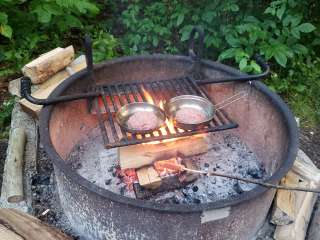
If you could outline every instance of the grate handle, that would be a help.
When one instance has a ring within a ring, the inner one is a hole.
[[[242,76],[236,77],[215,78],[206,77],[202,80],[196,80],[196,82],[200,85],[217,83],[228,82],[236,81],[237,82],[242,82],[251,81],[262,80],[266,78],[270,75],[270,67],[263,59],[260,55],[256,54],[253,59],[256,61],[261,68],[262,69],[262,73],[254,75],[244,74]]]
[[[189,56],[191,57],[194,62],[194,64],[192,68],[192,71],[196,73],[200,73],[201,69],[201,60],[203,56],[204,42],[204,32],[202,28],[198,26],[194,26],[190,34],[188,52]],[[197,46],[194,45],[196,45],[195,41],[196,33],[198,33],[198,41]],[[196,47],[197,49],[197,50],[195,49]]]
[[[54,98],[42,99],[36,98],[31,95],[31,80],[29,77],[23,76],[25,77],[22,77],[20,82],[21,86],[21,96],[26,99],[30,102],[37,105],[49,105],[64,102],[76,100],[83,99],[91,97],[96,97],[102,95],[98,92],[91,92],[75,94],[67,96],[62,96]]]

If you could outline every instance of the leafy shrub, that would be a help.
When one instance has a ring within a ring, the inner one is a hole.
[[[268,79],[268,83],[270,87],[282,95],[287,100],[294,111],[301,119],[303,126],[309,126],[314,127],[320,124],[320,91],[319,93],[320,85],[320,57],[312,58],[308,57],[304,62],[300,59],[294,60],[292,64],[287,71],[283,71],[278,73],[273,73],[270,79]]]
[[[199,1],[184,1],[180,0],[164,1],[146,1],[136,0],[129,3],[127,8],[122,14],[123,23],[128,33],[124,35],[124,45],[130,54],[147,52],[154,49],[174,53],[184,50],[183,46],[188,39],[193,25],[200,25],[206,33],[205,42],[208,57],[221,60],[232,59],[236,62],[241,70],[245,72],[260,72],[260,67],[251,58],[254,53],[259,53],[268,60],[274,60],[279,66],[286,67],[288,60],[298,56],[305,56],[311,53],[304,44],[303,36],[314,31],[316,27],[311,23],[306,21],[306,16],[308,12],[308,7],[311,1],[287,0],[277,0],[265,5],[265,1],[242,1],[238,0],[216,1],[203,0]]]
[[[87,0],[2,0],[0,3],[0,61],[2,68],[0,71],[0,77],[14,73],[20,69],[22,65],[29,61],[33,57],[65,43],[67,43],[64,38],[69,39],[73,31],[84,31],[85,26],[88,25],[90,20],[98,14],[99,9],[95,1]]]

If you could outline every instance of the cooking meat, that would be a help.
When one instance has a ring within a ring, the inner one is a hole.
[[[206,117],[204,113],[201,111],[197,109],[188,107],[186,107],[179,109],[176,113],[176,120],[179,122],[190,124],[194,124],[199,123],[205,120]]]
[[[157,116],[152,112],[136,112],[130,116],[127,122],[129,128],[135,130],[139,131],[140,130],[149,130],[157,128],[157,127],[159,124],[159,120]]]

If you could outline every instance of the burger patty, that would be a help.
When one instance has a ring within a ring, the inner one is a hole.
[[[127,122],[128,127],[131,129],[139,131],[140,130],[149,130],[157,128],[159,125],[159,120],[157,116],[152,112],[136,112],[130,116]]]
[[[179,122],[190,124],[196,124],[204,121],[206,118],[205,114],[201,111],[197,109],[188,107],[186,107],[179,109],[176,113],[175,119]]]

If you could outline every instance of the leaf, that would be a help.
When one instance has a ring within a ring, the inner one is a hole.
[[[251,66],[255,74],[256,73],[261,73],[261,67],[253,60],[250,61],[250,66]]]
[[[260,22],[256,17],[252,16],[248,16],[244,18],[245,23],[246,22],[253,23],[259,23]]]
[[[274,56],[278,64],[279,64],[283,67],[286,67],[287,60],[287,56],[282,52],[280,51],[276,51],[278,52],[275,52]]]
[[[236,4],[231,4],[231,5],[230,7],[231,11],[235,12],[239,11],[239,6]]]
[[[248,61],[247,60],[246,58],[242,58],[239,64],[239,67],[242,72],[247,66]]]
[[[295,16],[293,19],[292,17],[291,26],[294,27],[300,24],[302,20],[302,16],[300,15]]]
[[[286,5],[284,4],[283,3],[279,9],[278,9],[276,14],[279,20],[281,20],[284,13],[286,9]]]
[[[291,32],[292,36],[296,38],[296,39],[300,39],[300,32],[298,28],[296,27],[292,29]]]
[[[181,41],[185,41],[188,40],[193,27],[192,25],[188,25],[184,26],[180,31],[181,35]]]
[[[66,23],[65,25],[72,28],[81,28],[82,26],[82,24],[80,20],[76,17],[72,15],[65,15],[65,19]]]
[[[305,33],[309,33],[315,30],[316,29],[315,26],[310,23],[304,23],[302,24],[297,27],[299,31]]]
[[[240,41],[231,34],[227,34],[226,37],[225,37],[228,44],[233,47],[239,47],[240,45]]]
[[[308,49],[304,46],[301,44],[296,44],[292,47],[295,52],[295,53],[302,54],[306,54],[308,53]]]
[[[0,23],[5,24],[7,24],[7,19],[8,17],[6,13],[2,12],[0,12]]]
[[[159,42],[159,41],[158,37],[154,36],[156,37],[153,37],[152,41],[152,45],[155,47],[157,47]]]
[[[12,35],[12,29],[9,25],[3,24],[1,24],[0,27],[0,34],[6,37],[11,39]]]
[[[177,21],[176,26],[180,26],[184,19],[184,15],[182,14],[180,14],[177,19]]]
[[[235,56],[236,49],[235,48],[232,48],[228,49],[224,51],[219,55],[218,60],[221,61],[225,59],[227,59],[231,58]]]
[[[211,23],[216,14],[214,13],[216,12],[209,10],[211,11],[205,11],[202,16],[202,20],[206,21],[207,23]]]
[[[274,16],[276,13],[276,12],[275,8],[271,7],[269,7],[263,12],[266,14],[270,14]]]

